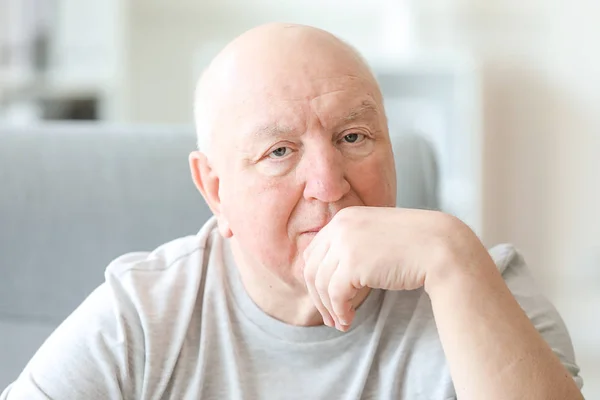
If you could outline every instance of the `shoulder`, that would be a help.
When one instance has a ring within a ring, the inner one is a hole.
[[[502,275],[506,270],[509,265],[513,266],[516,264],[520,264],[523,260],[522,256],[519,252],[514,245],[506,243],[495,246],[489,249],[489,253]]]
[[[537,320],[541,317],[552,320],[554,325],[560,325],[562,331],[564,326],[558,313],[552,304],[542,292],[538,286],[523,256],[514,245],[506,244],[502,244],[492,248],[489,252],[510,291],[530,318]],[[566,336],[566,328],[564,332]]]
[[[216,224],[214,219],[210,219],[196,235],[192,235],[175,239],[162,245],[150,252],[134,252],[125,254],[113,260],[108,266],[106,270],[106,276],[110,276],[121,280],[131,275],[146,276],[150,276],[154,277],[159,276],[161,272],[168,272],[189,263],[202,262],[205,251],[210,251],[216,231]]]
[[[150,286],[155,288],[168,281],[172,286],[181,283],[188,282],[192,275],[197,275],[201,273],[205,243],[196,236],[179,238],[164,244],[150,252],[133,252],[122,255],[113,260],[105,270],[105,284],[116,290],[122,290],[131,295],[141,294],[139,290],[145,290]],[[197,268],[187,268],[188,265],[195,265]]]
[[[135,252],[122,255],[111,262],[105,270],[105,284],[113,291],[131,298],[135,303],[140,305],[157,300],[162,301],[162,298],[172,292],[177,292],[179,296],[184,295],[190,290],[196,290],[206,272],[207,260],[216,237],[215,221],[211,219],[205,224],[197,235],[191,235],[173,240],[162,245],[150,252]]]
[[[554,310],[547,298],[543,294],[538,286],[532,273],[522,253],[512,244],[500,244],[490,249],[489,252],[504,280],[514,296],[525,310],[543,309],[547,311]]]
[[[579,387],[583,386],[579,374],[579,369],[576,364],[574,351],[568,330],[556,308],[540,289],[523,256],[516,247],[510,244],[502,244],[492,248],[489,252],[509,289],[534,326],[550,346],[566,368],[573,376]]]
[[[156,372],[169,370],[176,359],[185,337],[189,322],[198,305],[197,298],[206,269],[207,252],[211,251],[212,241],[217,240],[213,227],[214,221],[209,221],[197,235],[180,238],[165,244],[150,252],[130,253],[117,258],[107,268],[105,274],[106,279],[50,336],[30,361],[25,371],[11,387],[11,395],[27,398],[45,395],[55,398],[108,398],[135,397],[142,388],[158,390],[168,377]],[[33,393],[37,396],[24,396]]]
[[[121,318],[134,325],[143,332],[167,337],[186,327],[181,325],[186,323],[202,304],[198,298],[201,294],[206,283],[212,251],[220,239],[214,219],[210,219],[196,235],[179,238],[164,244],[151,252],[139,252],[126,254],[116,259],[105,269],[105,300],[117,306]]]

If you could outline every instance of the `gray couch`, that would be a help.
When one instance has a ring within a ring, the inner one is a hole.
[[[192,129],[160,127],[114,127],[74,124],[41,126],[26,129],[0,128],[0,391],[14,380],[41,343],[56,327],[103,279],[104,268],[113,258],[130,251],[149,250],[173,238],[195,233],[210,216],[210,212],[189,178],[187,154],[194,149],[195,138]],[[405,207],[437,208],[437,172],[434,152],[427,142],[418,136],[402,135],[394,139],[398,176],[398,204]]]

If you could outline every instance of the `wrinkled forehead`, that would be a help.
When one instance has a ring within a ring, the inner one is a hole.
[[[216,95],[214,102],[218,135],[228,140],[232,134],[239,134],[260,125],[285,125],[294,129],[308,126],[309,118],[317,118],[325,123],[343,118],[363,104],[384,114],[381,96],[378,86],[369,69],[355,52],[335,41],[330,42],[308,38],[306,40],[291,40],[289,44],[284,41],[266,41],[247,42],[245,46],[238,46],[234,51],[224,52],[213,66],[216,73],[213,81]]]
[[[222,109],[220,119],[227,131],[235,130],[241,133],[260,125],[281,125],[295,130],[309,125],[311,119],[317,118],[324,127],[355,116],[359,113],[368,114],[375,118],[384,114],[380,95],[377,86],[367,77],[339,73],[335,75],[298,75],[292,79],[288,77],[270,76],[263,80],[257,79],[249,81],[247,85],[239,85],[229,98],[227,106]]]

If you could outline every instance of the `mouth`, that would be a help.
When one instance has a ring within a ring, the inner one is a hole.
[[[320,218],[315,219],[311,222],[313,223],[307,222],[305,226],[308,228],[301,231],[301,235],[309,235],[313,236],[320,232],[327,224],[331,221],[332,217],[328,215],[324,215]]]
[[[315,230],[310,230],[302,232],[302,234],[309,235],[315,235],[321,230],[319,229],[313,229]]]
[[[299,233],[303,236],[310,236],[310,237],[314,236],[318,233],[330,223],[333,216],[335,212],[327,214],[329,213],[322,214],[315,218],[310,221],[307,221],[303,224],[306,229],[302,229]]]
[[[302,234],[312,235],[316,235],[323,227],[324,226],[321,226],[313,228],[303,231]]]

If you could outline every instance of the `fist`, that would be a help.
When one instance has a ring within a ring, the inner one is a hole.
[[[316,235],[303,254],[305,263],[304,277],[309,295],[323,318],[325,324],[344,331],[348,329],[354,317],[356,300],[362,300],[369,288],[391,290],[412,290],[424,286],[428,275],[450,261],[455,261],[458,254],[469,254],[468,244],[474,243],[473,240],[465,240],[465,236],[475,236],[465,225],[455,218],[440,212],[420,210],[379,207],[350,207],[342,210]]]

